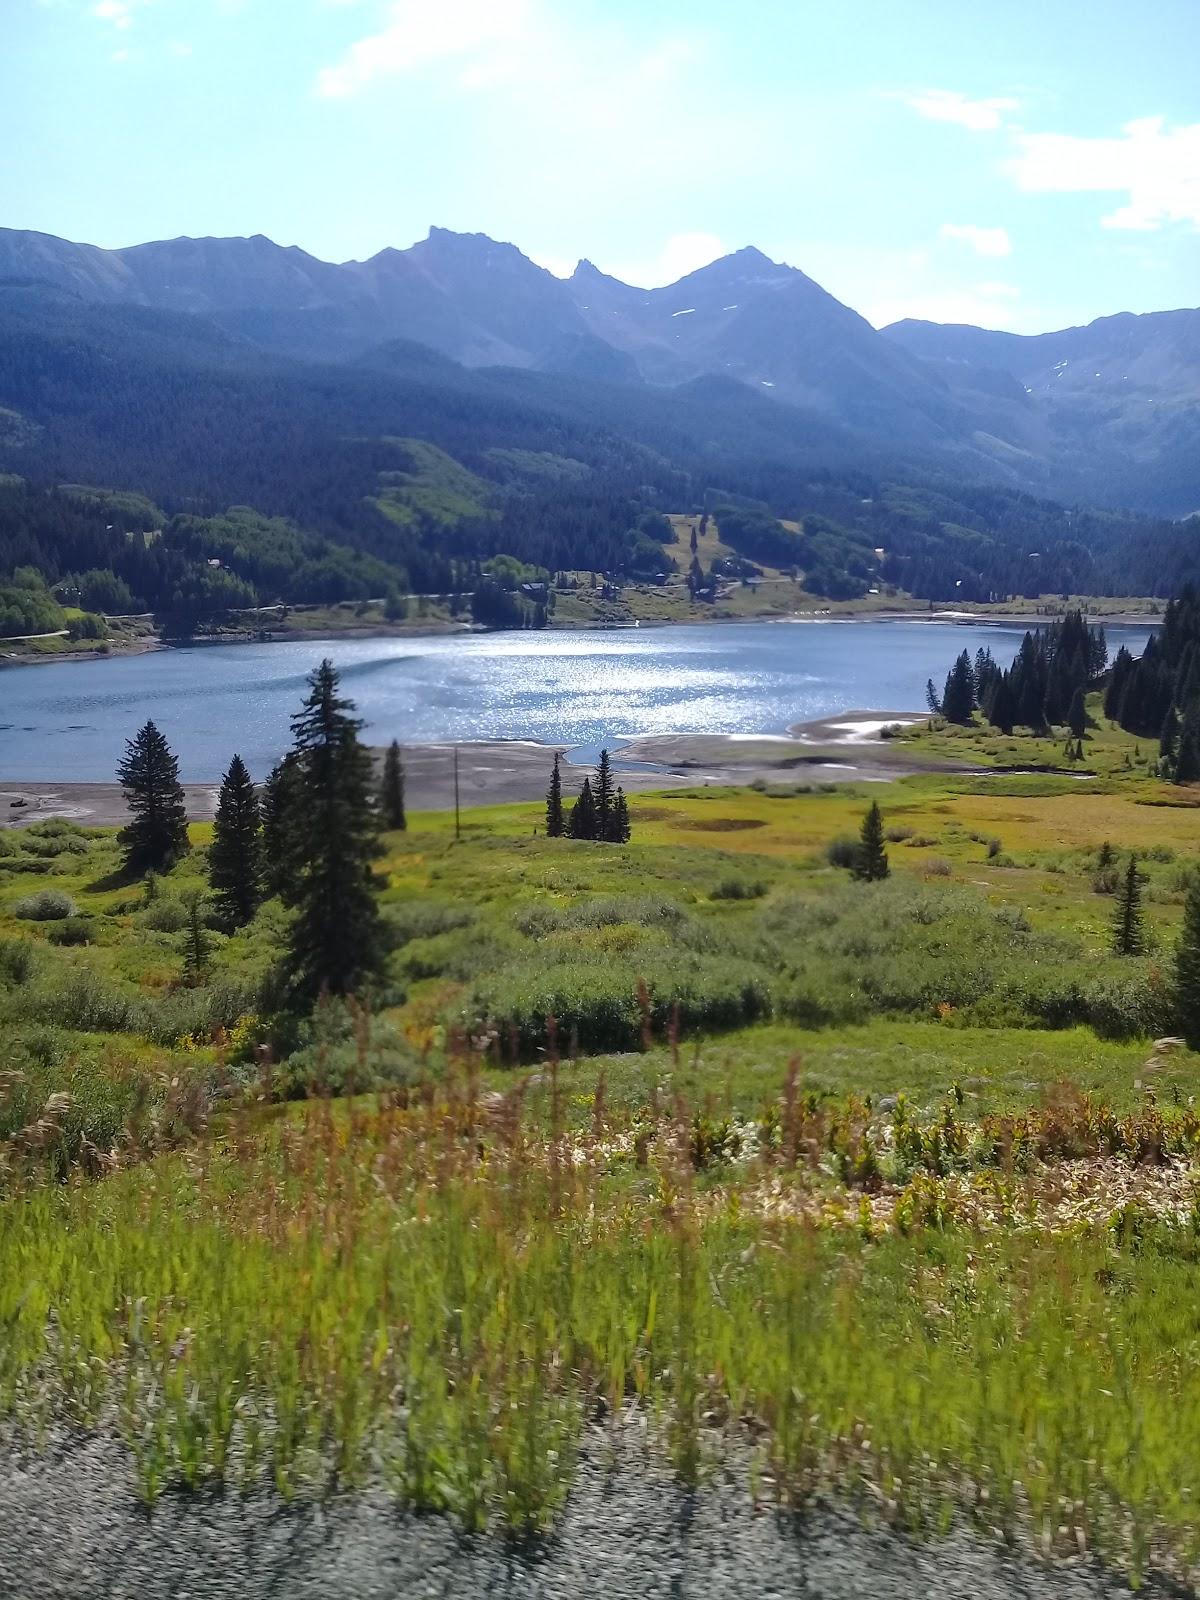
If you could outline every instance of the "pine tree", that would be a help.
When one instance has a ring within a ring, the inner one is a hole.
[[[298,762],[294,753],[289,752],[268,776],[263,786],[260,806],[262,829],[262,852],[265,892],[269,895],[277,895],[287,901],[298,870],[298,841],[301,811],[303,804],[303,786]]]
[[[948,674],[941,702],[941,713],[948,721],[964,725],[970,723],[975,706],[974,675],[969,653],[963,650]]]
[[[1082,687],[1076,687],[1071,697],[1067,714],[1067,724],[1071,733],[1077,741],[1082,740],[1086,732],[1087,724],[1087,713],[1084,695]]]
[[[353,703],[338,696],[338,675],[328,658],[309,676],[310,692],[300,712],[292,720],[294,752],[302,786],[302,804],[289,809],[297,840],[298,875],[288,896],[296,908],[290,943],[291,970],[296,995],[311,998],[325,990],[338,994],[350,993],[376,972],[383,952],[372,861],[378,847],[378,819],[373,802],[373,768],[370,754],[357,738],[361,724],[353,715]]]
[[[546,836],[557,838],[562,836],[564,831],[564,819],[560,765],[560,756],[555,753],[551,778],[546,798]]]
[[[1190,1049],[1200,1049],[1200,874],[1192,874],[1185,896],[1183,925],[1175,953],[1174,972],[1174,991],[1177,1025]]]
[[[133,739],[127,742],[126,754],[116,769],[132,818],[118,836],[124,851],[124,866],[130,874],[167,870],[189,847],[184,796],[179,780],[177,760],[153,721],[148,721]]]
[[[393,739],[385,754],[380,800],[384,828],[394,831],[405,831],[407,827],[405,805],[405,778],[399,743]]]
[[[203,923],[201,909],[202,902],[200,894],[192,894],[187,901],[187,920],[185,932],[184,963],[184,980],[187,985],[196,987],[203,983],[207,968],[208,942]]]
[[[1112,946],[1115,954],[1123,956],[1133,956],[1141,953],[1145,945],[1141,907],[1141,882],[1135,855],[1131,854],[1127,869],[1121,881],[1113,918]]]
[[[261,898],[262,882],[262,846],[260,810],[255,788],[240,755],[235,754],[221,784],[208,860],[210,884],[224,920],[235,927],[244,925],[252,918]]]
[[[613,815],[615,800],[615,789],[608,750],[601,749],[596,782],[592,790],[595,807],[595,838],[607,842],[612,842]]]
[[[877,802],[872,803],[863,820],[857,857],[852,872],[853,877],[862,881],[877,881],[887,878],[890,870],[885,848],[882,815]]]
[[[1173,769],[1177,751],[1179,730],[1177,713],[1173,704],[1165,714],[1159,736],[1159,755],[1166,768]]]
[[[628,843],[632,834],[627,801],[623,789],[618,787],[615,798],[612,837],[613,841],[619,843]]]
[[[568,822],[568,832],[571,839],[586,840],[593,840],[597,837],[596,828],[596,812],[590,780],[585,778],[580,794],[571,811]]]
[[[935,716],[941,714],[941,702],[938,696],[932,678],[927,680],[926,691],[926,700],[930,713]]]
[[[1178,784],[1188,784],[1200,781],[1200,730],[1197,726],[1197,714],[1193,711],[1184,722],[1180,733],[1176,756],[1174,781]]]

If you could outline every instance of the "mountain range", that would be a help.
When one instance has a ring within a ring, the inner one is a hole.
[[[878,331],[802,272],[746,247],[665,287],[647,290],[617,281],[583,260],[566,281],[536,265],[511,244],[434,227],[427,238],[406,250],[386,249],[367,260],[333,264],[265,238],[180,239],[107,250],[38,233],[0,229],[0,286],[55,292],[68,320],[74,305],[141,308],[191,319],[228,338],[222,360],[251,363],[255,352],[300,363],[385,370],[398,357],[410,372],[420,346],[465,369],[498,369],[511,392],[523,395],[521,373],[610,396],[621,391],[631,412],[676,397],[683,428],[695,417],[698,393],[717,398],[714,425],[766,431],[776,457],[793,448],[805,458],[943,473],[1096,505],[1121,506],[1179,518],[1200,508],[1200,309],[1120,316],[1034,337],[906,320]],[[21,411],[0,364],[0,406]],[[777,408],[768,423],[759,400]]]

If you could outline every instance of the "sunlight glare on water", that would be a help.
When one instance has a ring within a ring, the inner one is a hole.
[[[236,748],[260,778],[289,744],[289,719],[304,696],[306,675],[323,655],[333,659],[374,743],[522,739],[587,748],[641,734],[709,732],[781,734],[794,724],[850,709],[923,710],[927,677],[941,684],[954,655],[986,645],[1003,665],[1016,653],[1022,629],[874,621],[836,624],[708,624],[633,630],[492,634],[189,647],[132,657],[6,669],[0,675],[0,778],[54,781],[109,781],[128,737],[152,716],[180,756],[181,775],[188,781],[217,780]],[[1121,643],[1140,653],[1149,630],[1109,629],[1110,652]]]

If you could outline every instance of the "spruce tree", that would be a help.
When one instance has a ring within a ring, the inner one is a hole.
[[[597,837],[596,828],[596,812],[590,780],[585,778],[580,794],[570,813],[568,824],[568,832],[571,839],[584,840],[593,840]]]
[[[177,761],[166,740],[151,719],[127,745],[126,752],[116,771],[132,817],[117,837],[124,850],[124,866],[131,874],[168,870],[189,848],[184,793],[179,781]]]
[[[1174,994],[1177,1025],[1190,1049],[1200,1049],[1200,874],[1193,873],[1186,891],[1182,929],[1175,953],[1174,972]]]
[[[1173,771],[1178,745],[1178,720],[1175,708],[1172,704],[1166,712],[1160,729],[1159,744],[1159,755],[1165,769]]]
[[[1184,722],[1179,737],[1175,763],[1174,779],[1177,784],[1188,784],[1200,781],[1200,730],[1197,726],[1197,715],[1192,711]]]
[[[1135,854],[1130,854],[1128,866],[1119,886],[1113,920],[1112,943],[1114,953],[1123,956],[1133,956],[1141,953],[1145,946],[1141,905],[1141,882]]]
[[[612,836],[613,841],[619,843],[628,843],[631,836],[631,828],[627,801],[623,789],[618,786],[615,797]]]
[[[209,881],[224,920],[236,928],[250,921],[260,901],[262,889],[262,843],[260,810],[255,788],[240,755],[235,754],[222,782],[215,816],[212,842],[209,852]]]
[[[393,831],[405,831],[407,826],[405,804],[405,778],[399,743],[393,739],[385,754],[380,800],[383,827]]]
[[[328,658],[309,677],[310,692],[300,712],[292,720],[294,752],[302,786],[302,804],[292,809],[292,824],[296,831],[298,875],[287,896],[297,909],[290,940],[291,975],[296,995],[310,999],[325,990],[338,994],[349,994],[377,971],[383,952],[372,860],[378,849],[378,819],[373,802],[373,766],[369,752],[358,740],[361,723],[353,717],[353,703],[338,696],[338,675]]]
[[[957,659],[947,677],[941,701],[941,713],[948,721],[964,725],[970,723],[975,706],[974,674],[971,659],[968,652],[964,650]]]
[[[289,752],[266,778],[261,797],[262,849],[264,888],[267,895],[277,895],[287,901],[298,869],[298,842],[300,813],[303,805],[303,786],[298,762],[294,753]]]
[[[1076,742],[1082,740],[1086,732],[1087,724],[1087,713],[1084,695],[1082,687],[1076,687],[1071,697],[1067,714],[1067,725]]]
[[[878,881],[889,877],[889,864],[885,848],[882,815],[877,802],[872,803],[863,820],[857,857],[852,870],[853,877],[861,881]]]
[[[555,753],[551,778],[546,798],[546,833],[548,837],[562,837],[564,830],[564,815],[562,797],[562,790],[559,753]]]
[[[601,749],[596,782],[592,790],[595,807],[595,838],[611,843],[615,798],[615,789],[608,750]]]
[[[203,924],[201,896],[193,893],[187,901],[187,920],[185,930],[184,963],[184,981],[188,986],[197,987],[203,983],[207,971],[208,941]]]

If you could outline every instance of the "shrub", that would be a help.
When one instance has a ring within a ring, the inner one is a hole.
[[[925,858],[920,864],[921,870],[926,877],[950,877],[954,874],[952,865],[946,858],[930,856]]]
[[[0,982],[10,986],[26,985],[33,973],[36,959],[34,945],[25,939],[0,939]]]
[[[719,901],[738,901],[758,899],[767,895],[769,885],[762,879],[745,879],[734,877],[728,877],[719,881],[712,889],[710,898]]]
[[[913,827],[906,825],[898,825],[887,828],[886,839],[893,843],[900,843],[911,839],[915,831]]]
[[[93,927],[91,919],[85,916],[73,916],[51,925],[47,937],[51,943],[57,946],[81,946],[91,942]]]
[[[414,939],[426,939],[471,926],[476,920],[476,911],[470,906],[429,900],[411,900],[391,904],[384,908],[384,921],[394,948],[401,947]]]
[[[301,1026],[298,1045],[276,1071],[275,1090],[286,1098],[300,1098],[312,1093],[342,1094],[408,1086],[423,1077],[423,1060],[391,1022],[359,1011],[340,999],[319,1001],[311,1016]]]
[[[468,1000],[467,1021],[474,1033],[494,1026],[504,1039],[515,1039],[522,1054],[529,1055],[547,1044],[547,1020],[554,1017],[563,1048],[576,1035],[581,1048],[590,1052],[637,1049],[647,1023],[655,1036],[663,1039],[676,1016],[681,1031],[733,1028],[756,1020],[770,1011],[770,997],[760,968],[748,962],[692,953],[674,963],[667,952],[656,954],[644,951],[628,954],[552,959],[528,956],[479,981]],[[644,982],[649,1010],[644,1019],[637,994]]]
[[[860,841],[851,835],[836,836],[828,842],[825,850],[826,858],[831,866],[851,871],[859,860]]]
[[[676,900],[651,895],[590,897],[564,909],[543,905],[532,906],[519,912],[514,920],[518,931],[530,937],[541,938],[554,933],[627,924],[645,927],[673,927],[685,921],[686,913]]]
[[[148,893],[146,908],[139,914],[140,925],[151,931],[169,934],[179,933],[187,927],[189,918],[188,909],[181,900],[163,895],[157,889],[152,893]]]
[[[77,907],[69,895],[60,890],[46,889],[17,902],[13,909],[14,915],[19,919],[37,921],[53,921],[75,916]]]

